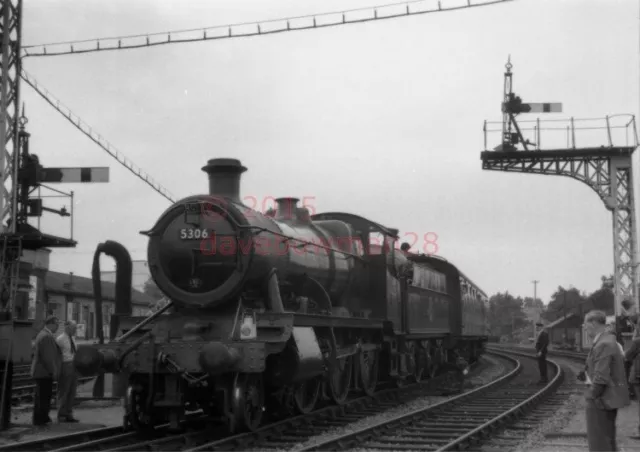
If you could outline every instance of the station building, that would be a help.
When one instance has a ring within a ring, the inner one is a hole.
[[[144,292],[144,286],[151,276],[147,260],[132,260],[132,287],[140,292]],[[115,283],[116,277],[116,271],[101,271],[101,280],[104,282],[108,282]]]
[[[14,315],[16,319],[33,321],[34,337],[42,327],[44,318],[48,315],[55,315],[62,321],[73,320],[78,323],[77,338],[89,340],[97,338],[93,284],[91,278],[74,275],[73,273],[62,273],[48,270],[50,249],[41,249],[37,251],[23,250],[23,255],[21,259],[18,292],[14,306]],[[103,313],[103,329],[106,339],[109,335],[110,319],[115,310],[115,283],[111,281],[102,281]],[[132,314],[140,316],[149,314],[155,300],[140,290],[132,289],[131,299],[133,307]]]

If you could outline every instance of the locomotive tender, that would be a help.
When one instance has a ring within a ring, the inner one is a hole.
[[[454,362],[459,355],[473,363],[482,354],[487,338],[486,312],[488,299],[485,293],[451,263],[437,256],[416,255],[397,249],[398,231],[350,213],[325,213],[312,216],[292,198],[278,198],[276,210],[265,214],[250,209],[240,201],[240,175],[247,170],[237,159],[211,159],[203,169],[209,176],[209,194],[186,197],[166,209],[149,232],[148,260],[152,278],[171,303],[146,319],[116,314],[112,321],[112,334],[121,336],[106,344],[79,347],[74,363],[82,375],[113,373],[126,385],[125,422],[140,430],[168,420],[176,428],[186,411],[200,410],[226,422],[231,431],[258,428],[265,413],[308,413],[322,400],[343,404],[351,391],[372,394],[381,380],[399,384],[434,377],[444,362]],[[381,244],[371,245],[373,235],[383,236]]]

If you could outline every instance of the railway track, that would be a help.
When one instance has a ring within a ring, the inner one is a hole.
[[[33,395],[35,391],[35,385],[30,375],[30,365],[18,365],[14,367],[12,386],[12,405],[16,406],[33,400]],[[86,383],[94,379],[94,377],[82,377],[78,379],[78,384]],[[53,388],[55,397],[57,387],[57,383],[55,381]]]
[[[553,356],[566,358],[580,360],[585,361],[588,353],[584,352],[580,352],[564,350],[549,349],[548,352],[548,356]],[[509,350],[513,351],[514,350],[521,351],[525,353],[535,353],[535,349],[530,346],[515,345],[507,344],[509,345],[497,344],[493,343],[487,345],[487,349],[498,351],[504,350],[509,351]]]
[[[17,406],[21,404],[33,401],[33,397],[35,390],[35,384],[33,384],[31,379],[22,382],[18,382],[18,387],[15,382],[12,388],[12,405]],[[86,377],[78,379],[78,384],[86,383],[94,379],[91,377]],[[54,398],[57,390],[57,384],[58,383],[54,382],[53,386],[53,390]],[[26,383],[32,383],[30,384],[24,384]]]
[[[248,444],[255,442],[269,432],[278,434],[281,438],[287,431],[313,425],[313,430],[310,435],[329,429],[337,425],[344,425],[369,416],[383,412],[418,397],[431,395],[442,396],[443,392],[441,388],[446,385],[448,375],[444,374],[431,381],[425,381],[401,388],[383,389],[371,397],[356,397],[342,406],[328,406],[317,410],[309,414],[272,423],[253,433],[240,434],[221,440],[225,451],[233,444],[242,449]],[[113,427],[82,432],[40,440],[17,443],[0,447],[0,451],[52,451],[75,451],[116,450],[121,451],[162,450],[173,451],[205,445],[205,450],[211,439],[223,436],[222,432],[198,426],[200,418],[196,420],[195,425],[189,425],[187,431],[179,434],[168,433],[168,425],[158,426],[155,430],[153,437],[144,437],[134,432],[124,432],[121,427]],[[484,359],[473,369],[470,376],[484,370],[488,365]],[[509,366],[509,358],[500,358],[506,360]]]
[[[562,350],[549,352],[549,356],[557,357],[556,363],[562,367],[564,374],[564,382],[553,394],[541,401],[536,407],[513,423],[503,429],[497,434],[488,439],[480,450],[482,452],[512,452],[528,442],[530,434],[534,432],[546,422],[551,421],[566,404],[573,395],[581,395],[584,390],[584,384],[577,381],[577,372],[583,369],[587,353],[571,352]],[[531,348],[525,349],[518,347],[511,348],[502,346],[496,347],[491,346],[490,350],[501,352],[523,354],[534,356]]]
[[[392,417],[362,428],[353,430],[329,439],[290,449],[298,452],[322,450],[345,450],[359,448],[369,450],[431,450],[438,451],[468,449],[476,450],[491,435],[529,412],[547,397],[553,394],[564,381],[565,373],[561,366],[549,359],[551,381],[545,386],[536,385],[538,378],[537,363],[534,356],[516,352],[508,352],[526,359],[519,359],[517,368],[494,382],[472,391],[434,405],[405,414]]]

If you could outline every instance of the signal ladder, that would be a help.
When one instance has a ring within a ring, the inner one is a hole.
[[[10,234],[5,234],[1,237],[2,243],[2,253],[0,256],[0,301],[2,304],[1,312],[5,314],[7,320],[12,320],[18,287],[19,277],[20,258],[22,253],[22,242],[20,237]],[[11,334],[7,341],[7,346],[0,348],[0,356],[5,356],[4,369],[2,369],[2,388],[0,404],[0,426],[4,429],[8,428],[10,423],[11,405],[12,376],[13,370],[12,361],[12,357],[14,334]]]

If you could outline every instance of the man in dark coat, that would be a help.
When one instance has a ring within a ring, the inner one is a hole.
[[[625,377],[624,357],[616,340],[615,335],[606,331],[606,314],[601,311],[591,311],[585,317],[585,328],[588,334],[593,340],[593,344],[586,361],[586,375],[579,376],[589,385],[585,392],[587,434],[590,451],[616,451],[616,422],[618,409],[630,405],[629,391]]]
[[[51,404],[53,385],[53,381],[59,377],[61,366],[61,354],[54,335],[58,328],[58,319],[54,316],[50,316],[45,320],[45,324],[43,328],[36,337],[34,347],[34,355],[31,368],[31,377],[34,379],[36,388],[34,396],[33,423],[36,426],[46,425],[52,421],[49,415]]]
[[[635,394],[635,398],[639,401],[639,409],[640,407],[640,321],[636,328],[632,342],[625,353],[625,357],[626,363],[630,365],[630,371],[628,374],[628,381],[630,388],[633,388],[633,393]],[[638,433],[640,436],[640,411],[639,413]]]
[[[544,326],[541,322],[537,322],[536,326],[542,329],[541,330],[536,341],[536,349],[538,360],[538,364],[540,376],[539,384],[545,384],[548,382],[547,369],[547,362],[546,360],[549,342],[549,335]]]

